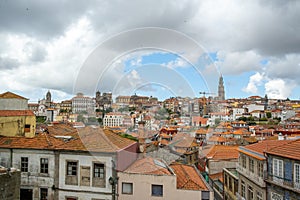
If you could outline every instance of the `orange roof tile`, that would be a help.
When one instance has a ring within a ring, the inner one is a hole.
[[[206,157],[209,159],[218,160],[236,159],[238,159],[239,154],[238,150],[238,146],[230,146],[218,145],[214,145],[216,146],[212,147]]]
[[[34,138],[16,137],[0,137],[0,147],[7,148],[37,149],[60,150],[80,151],[99,152],[115,152],[135,143],[135,142],[126,138],[121,137],[116,134],[112,133],[108,130],[104,130],[99,128],[88,127],[76,129],[71,126],[64,124],[57,124],[43,128],[45,132],[37,134]]]
[[[7,92],[0,94],[0,98],[11,98],[24,99],[28,100],[28,99],[13,93],[8,91],[9,92]]]
[[[128,173],[141,174],[145,174],[164,175],[172,175],[171,171],[168,168],[166,164],[159,160],[155,159],[151,157],[144,157],[146,158],[139,159],[137,160],[128,167],[124,172]]]
[[[220,173],[212,174],[209,175],[210,179],[215,180],[221,180],[219,181],[223,182],[223,172],[218,172]]]
[[[241,147],[239,147],[238,151],[242,151],[242,149],[246,149],[259,154],[264,155],[264,152],[272,148],[288,143],[290,141],[284,140],[264,140],[257,143]]]
[[[199,145],[195,142],[195,138],[190,136],[190,135],[183,133],[179,133],[174,136],[172,141],[171,144],[172,145],[176,147],[180,147],[185,148],[198,146]]]
[[[34,116],[34,114],[32,110],[0,110],[0,116],[4,117],[13,116]]]
[[[300,160],[300,139],[296,139],[298,140],[290,141],[288,143],[278,146],[277,146],[266,151],[269,154],[280,156],[292,159]]]
[[[174,171],[176,175],[177,179],[177,189],[190,190],[208,190],[207,186],[205,184],[198,173],[196,169],[192,166],[185,165],[181,164],[171,164],[170,166]]]

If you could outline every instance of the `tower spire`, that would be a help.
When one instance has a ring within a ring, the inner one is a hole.
[[[218,92],[218,99],[221,100],[225,100],[225,93],[224,86],[224,82],[222,74],[221,74],[219,79]]]

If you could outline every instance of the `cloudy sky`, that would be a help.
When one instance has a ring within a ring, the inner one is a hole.
[[[69,98],[79,91],[91,96],[97,90],[104,92],[113,92],[114,95],[136,94],[157,96],[162,99],[171,96],[199,96],[199,91],[216,93],[218,79],[221,73],[224,78],[227,99],[267,94],[271,98],[285,98],[300,99],[300,0],[250,0],[246,1],[222,0],[186,0],[155,1],[147,0],[117,1],[113,0],[85,1],[40,1],[22,0],[18,1],[0,0],[0,92],[11,91],[29,98],[33,102],[44,97],[46,92],[50,90],[55,101]]]

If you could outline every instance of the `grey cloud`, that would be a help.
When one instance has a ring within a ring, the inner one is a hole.
[[[19,67],[20,63],[19,64],[18,60],[10,58],[2,57],[0,55],[0,70],[8,70],[13,69]]]
[[[5,0],[0,2],[0,28],[1,32],[25,34],[34,37],[46,39],[61,35],[65,29],[70,23],[75,22],[80,16],[84,15],[89,6],[92,6],[88,2],[82,1],[64,1],[54,0],[36,1],[32,0],[22,1],[23,0],[9,1]]]

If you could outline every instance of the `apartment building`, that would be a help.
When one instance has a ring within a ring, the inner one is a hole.
[[[239,161],[237,165],[237,170],[239,174],[239,191],[237,195],[239,199],[246,199],[253,200],[251,199],[262,200],[266,200],[267,198],[266,184],[264,180],[266,178],[267,170],[267,161],[264,152],[269,149],[286,143],[289,141],[275,140],[265,140],[254,144],[245,146],[241,146],[238,148],[239,154]]]
[[[88,127],[76,129],[69,125],[63,124],[56,124],[45,128],[33,138],[17,137],[8,137],[0,136],[0,150],[1,166],[19,168],[21,171],[21,200],[45,199],[52,200],[81,200],[112,199],[112,186],[108,180],[112,177],[116,177],[116,171],[126,169],[130,164],[136,160],[137,154],[137,143],[131,140],[121,137],[109,130],[104,130],[94,127]]]
[[[294,200],[299,199],[300,193],[300,140],[289,141],[288,143],[270,149],[266,151],[268,166],[267,164],[268,170],[268,175],[266,180],[267,184],[267,199],[274,200]]]

